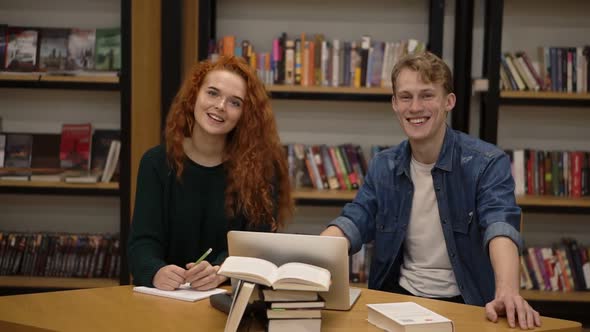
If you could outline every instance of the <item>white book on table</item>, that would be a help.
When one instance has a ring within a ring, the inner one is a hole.
[[[137,286],[133,288],[133,291],[145,294],[158,296],[170,298],[180,300],[192,302],[208,298],[213,295],[227,292],[226,290],[217,288],[212,290],[206,291],[200,291],[190,288],[190,285],[184,283],[180,288],[170,291],[161,290],[156,288],[141,286]]]
[[[392,332],[421,331],[422,332],[432,331],[441,332],[454,332],[453,322],[447,318],[440,315],[428,309],[413,302],[400,302],[398,303],[389,303],[367,304],[368,310],[368,322],[382,329]]]

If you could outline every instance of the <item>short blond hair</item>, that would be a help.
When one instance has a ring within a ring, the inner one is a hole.
[[[397,78],[403,69],[409,69],[419,73],[421,80],[425,83],[429,83],[442,84],[444,91],[448,94],[453,92],[453,83],[452,72],[446,63],[441,58],[430,52],[427,51],[408,55],[399,60],[394,67],[392,71],[391,78],[393,95],[395,96],[396,92],[396,82]]]

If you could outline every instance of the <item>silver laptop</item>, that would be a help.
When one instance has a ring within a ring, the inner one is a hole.
[[[289,262],[299,262],[316,265],[327,269],[331,272],[332,282],[329,291],[320,293],[325,301],[325,309],[342,310],[349,310],[361,294],[360,288],[349,288],[349,273],[348,242],[345,238],[314,235],[236,231],[229,231],[228,236],[228,252],[230,256],[236,256],[255,257],[268,260],[279,266]]]

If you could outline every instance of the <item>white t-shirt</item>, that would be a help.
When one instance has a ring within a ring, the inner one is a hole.
[[[404,244],[404,262],[401,266],[399,284],[411,293],[417,296],[428,297],[453,297],[460,294],[452,267],[449,258],[440,220],[439,212],[431,172],[434,164],[423,164],[412,158],[410,168],[411,177],[414,185],[414,193],[410,219]]]

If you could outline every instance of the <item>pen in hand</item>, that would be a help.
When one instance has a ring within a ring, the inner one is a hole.
[[[209,248],[200,258],[195,261],[195,265],[200,263],[202,261],[212,252],[212,248]]]

